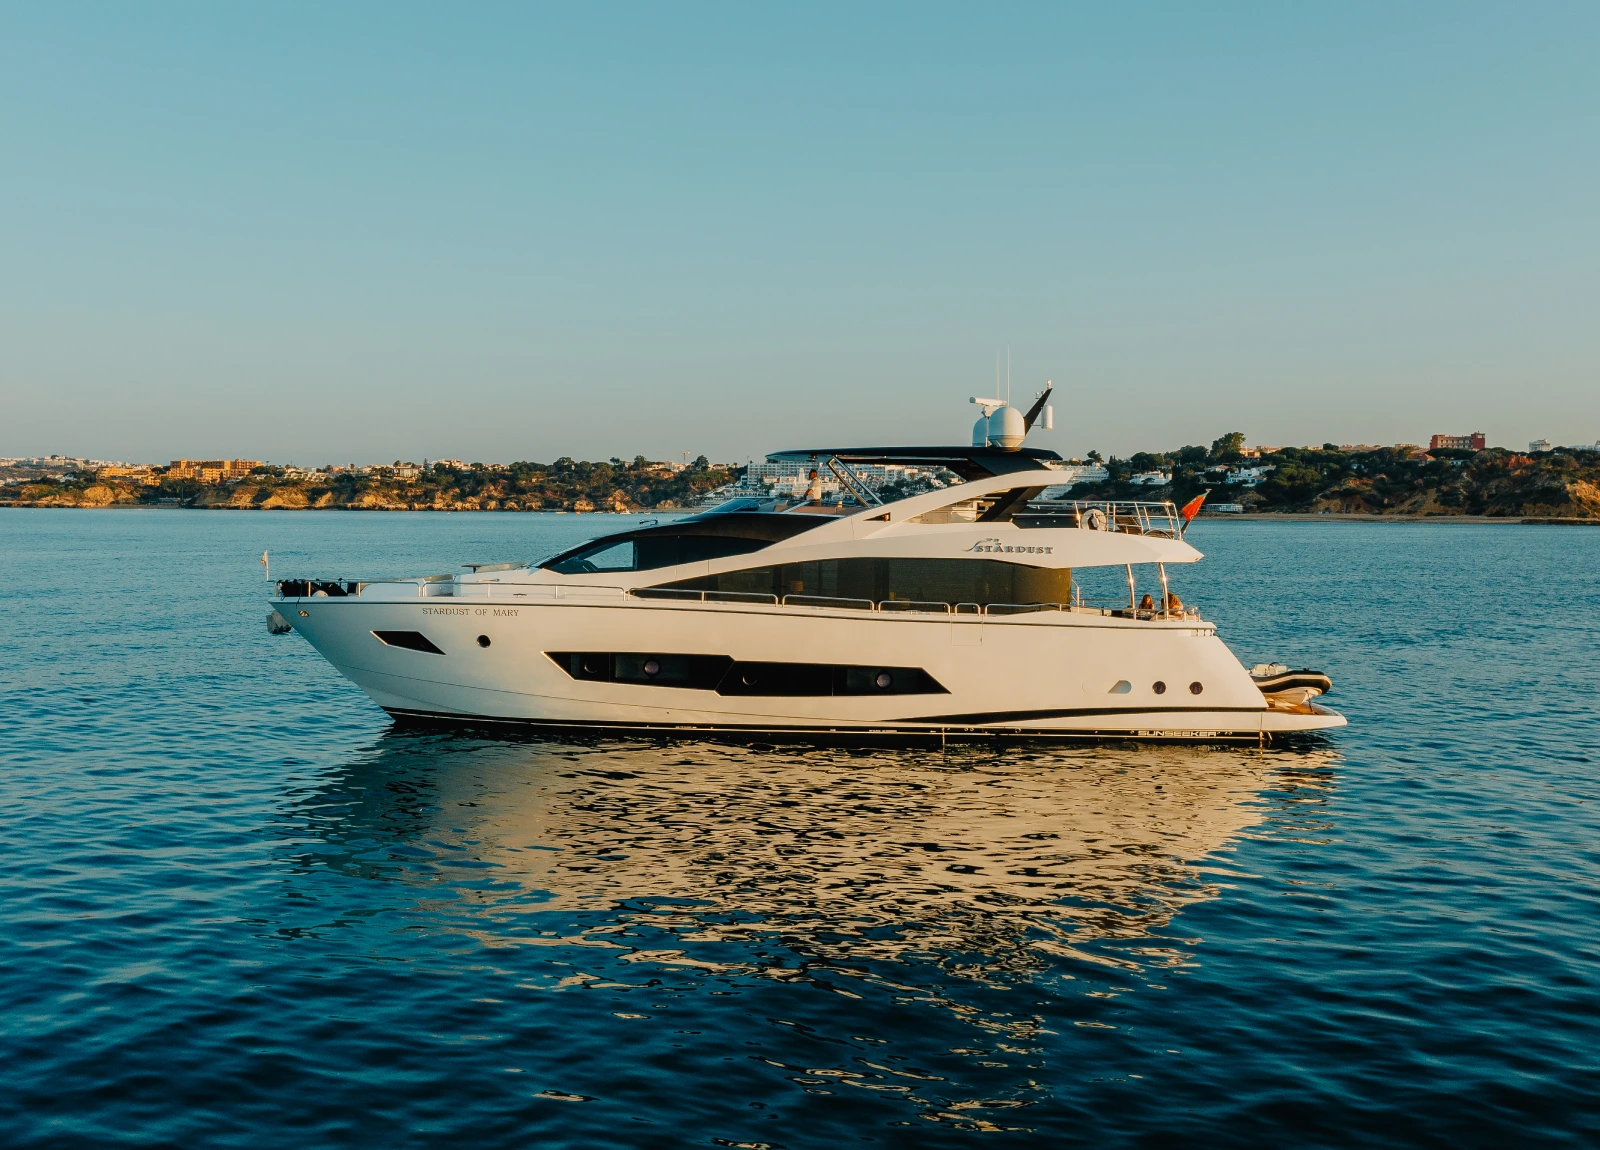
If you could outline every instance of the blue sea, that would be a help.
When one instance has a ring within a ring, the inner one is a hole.
[[[1172,576],[1246,663],[1275,660],[1327,669],[1350,727],[1296,748],[990,745],[860,750],[603,739],[514,739],[401,731],[297,637],[268,635],[261,551],[270,548],[274,574],[375,578],[542,556],[635,519],[605,516],[0,510],[0,1143],[6,1146],[943,1147],[1095,1146],[1595,1146],[1600,1124],[1600,529],[1471,524],[1199,522],[1190,538],[1209,558]]]

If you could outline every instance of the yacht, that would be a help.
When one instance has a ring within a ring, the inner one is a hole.
[[[1214,623],[1170,593],[1167,568],[1203,559],[1183,535],[1195,509],[1162,502],[1042,500],[1041,493],[1060,484],[1060,456],[1022,443],[1042,411],[1049,426],[1048,388],[1027,412],[986,399],[969,446],[820,448],[776,452],[768,460],[792,464],[814,479],[808,491],[785,499],[743,495],[687,518],[632,526],[532,564],[465,565],[461,574],[365,582],[304,578],[277,582],[268,626],[295,631],[396,720],[433,723],[835,739],[1110,738],[1267,741],[1276,736],[1343,726],[1346,718],[1317,701],[1332,685],[1322,674],[1270,663],[1248,671],[1217,635]],[[861,477],[864,470],[908,467],[940,478],[916,493],[889,500]],[[1081,573],[1106,568],[1127,584],[1127,597],[1109,602],[1084,597]]]

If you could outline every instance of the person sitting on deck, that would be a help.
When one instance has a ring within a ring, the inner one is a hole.
[[[838,515],[844,513],[843,503],[831,506],[823,503],[823,487],[818,471],[814,469],[809,472],[809,485],[804,494],[789,510],[793,513],[806,514]]]
[[[1147,591],[1139,602],[1137,610],[1140,612],[1148,612],[1153,613],[1155,609],[1152,595]]]
[[[1166,607],[1168,615],[1182,615],[1184,610],[1182,602],[1175,592],[1169,592],[1166,597]]]

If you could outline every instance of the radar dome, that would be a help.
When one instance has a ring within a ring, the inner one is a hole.
[[[983,447],[988,445],[988,436],[989,420],[987,416],[980,415],[973,427],[972,438],[972,445],[976,447]]]
[[[1026,434],[1026,426],[1023,414],[1007,404],[993,412],[988,421],[987,437],[990,445],[1007,449],[1015,449],[1021,446]]]

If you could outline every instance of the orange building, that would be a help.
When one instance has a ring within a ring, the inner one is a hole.
[[[1457,435],[1435,434],[1431,437],[1429,450],[1451,449],[1460,450],[1484,450],[1486,446],[1486,436],[1479,430],[1468,435]]]
[[[97,470],[95,478],[102,479],[112,478],[131,479],[145,486],[153,485],[159,482],[149,466],[145,465],[126,466],[118,465],[108,465]]]
[[[248,474],[256,467],[261,466],[261,461],[244,459],[199,461],[185,460],[172,460],[167,470],[167,477],[197,479],[204,483],[216,483],[243,477]]]

